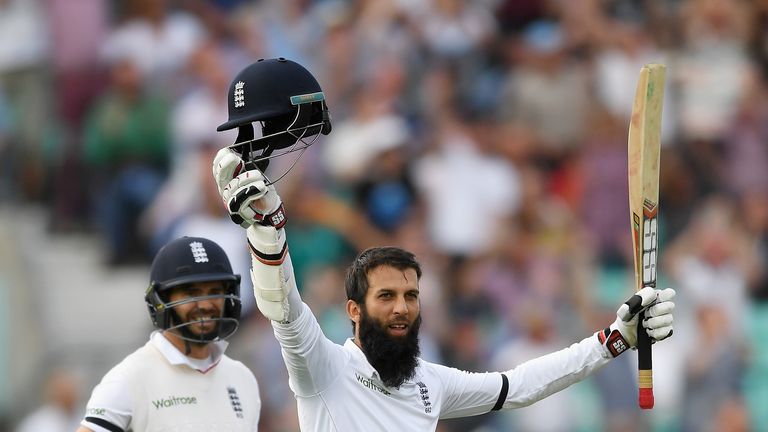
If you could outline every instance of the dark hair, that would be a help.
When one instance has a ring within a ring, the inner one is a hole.
[[[364,299],[369,287],[367,275],[373,269],[383,265],[389,266],[401,270],[412,269],[416,271],[417,278],[421,277],[422,273],[420,265],[417,261],[414,254],[405,250],[395,247],[372,247],[360,253],[347,270],[345,281],[345,288],[348,300],[352,300],[359,304],[364,304]]]

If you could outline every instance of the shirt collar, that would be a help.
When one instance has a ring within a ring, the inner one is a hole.
[[[211,355],[208,359],[195,359],[186,356],[181,352],[165,337],[161,331],[157,330],[150,335],[150,341],[155,348],[173,365],[185,365],[200,372],[204,373],[217,365],[228,345],[228,341],[218,341],[210,343]]]

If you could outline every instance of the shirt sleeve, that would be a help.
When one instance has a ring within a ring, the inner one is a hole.
[[[549,396],[593,374],[609,362],[611,357],[593,335],[562,350],[525,362],[510,370],[500,373],[471,373],[442,366],[438,366],[445,388],[445,400],[441,413],[441,418],[452,418],[483,414],[495,409],[509,409],[525,407]]]
[[[509,391],[502,408],[507,409],[525,407],[582,380],[598,371],[609,362],[612,358],[607,351],[593,335],[566,348],[523,363],[511,370],[504,372],[509,380]]]
[[[127,430],[132,419],[133,401],[127,382],[122,375],[110,372],[102,380],[94,389],[86,406],[86,414],[80,424],[96,432],[114,432]]]
[[[479,373],[474,373],[439,365],[435,365],[444,387],[444,400],[441,406],[440,418],[456,418],[477,415],[489,412],[497,402],[502,388],[502,374],[497,372]]]
[[[289,384],[293,392],[298,396],[313,396],[325,390],[338,376],[343,368],[349,361],[349,355],[344,351],[343,347],[334,343],[325,337],[320,326],[310,308],[302,302],[302,310],[297,319],[289,323],[272,322],[275,335],[280,345],[289,376]]]

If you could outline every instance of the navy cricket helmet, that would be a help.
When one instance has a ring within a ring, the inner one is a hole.
[[[297,151],[303,151],[316,140],[320,133],[326,135],[331,132],[331,120],[324,93],[314,76],[306,68],[295,62],[281,57],[273,59],[261,59],[243,69],[235,77],[231,83],[228,92],[228,121],[218,126],[217,131],[223,131],[238,127],[238,136],[235,143],[229,147],[241,155],[247,164],[254,165],[264,172],[271,158]],[[261,122],[261,137],[255,139],[254,122]],[[277,150],[283,150],[278,153],[273,153]]]
[[[160,330],[172,330],[183,339],[193,342],[209,342],[224,339],[232,335],[238,329],[241,309],[240,290],[240,275],[234,274],[229,260],[223,249],[213,241],[199,237],[183,237],[172,241],[162,247],[153,260],[150,272],[150,282],[146,292],[145,299],[153,324]],[[219,298],[224,298],[224,307],[219,317],[205,318],[216,322],[215,331],[203,334],[194,334],[189,327],[198,321],[183,322],[173,308],[183,304]],[[179,301],[169,302],[169,293],[173,288],[189,286],[201,282],[222,282],[224,290],[221,294],[185,298]]]

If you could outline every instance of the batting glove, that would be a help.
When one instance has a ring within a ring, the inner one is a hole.
[[[282,202],[273,185],[266,185],[267,178],[257,169],[244,171],[244,162],[239,155],[229,148],[222,148],[215,156],[212,167],[213,175],[226,210],[233,222],[245,228],[258,224],[268,226],[273,226],[278,229],[283,227],[286,221]]]
[[[613,357],[616,357],[628,349],[636,347],[637,343],[638,319],[641,312],[646,311],[642,324],[650,338],[652,343],[668,338],[673,334],[673,316],[674,304],[671,300],[677,293],[671,288],[661,290],[647,287],[640,290],[618,308],[616,321],[607,328],[597,333],[598,340],[606,347]]]

